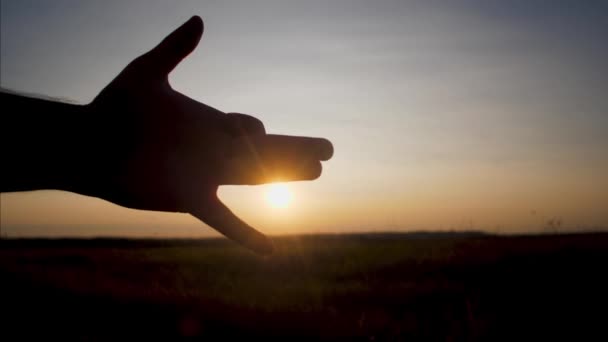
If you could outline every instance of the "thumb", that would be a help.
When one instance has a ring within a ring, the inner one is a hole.
[[[187,56],[196,48],[203,34],[204,26],[202,19],[198,16],[194,16],[185,23],[175,30],[170,34],[154,48],[143,56],[148,72],[155,74],[153,75],[163,77],[167,75]]]
[[[232,240],[237,242],[259,254],[266,255],[271,254],[274,249],[273,245],[270,239],[241,220],[228,208],[220,201],[215,193],[204,205],[199,208],[192,210],[191,214]]]

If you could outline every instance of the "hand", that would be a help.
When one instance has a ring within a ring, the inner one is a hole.
[[[198,44],[203,32],[203,21],[196,15],[172,33],[153,49],[133,61],[86,107],[90,116],[91,150],[85,180],[74,191],[103,198],[120,205],[139,209],[190,213],[228,237],[259,253],[270,253],[273,248],[270,240],[234,215],[217,197],[218,186],[226,184],[259,184],[277,181],[313,180],[321,176],[321,160],[328,160],[334,152],[330,142],[324,139],[267,134],[261,121],[251,116],[231,113],[227,114],[187,97],[171,88],[167,76]]]

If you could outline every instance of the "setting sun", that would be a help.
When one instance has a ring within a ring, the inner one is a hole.
[[[289,204],[291,202],[292,196],[291,192],[289,188],[286,184],[280,183],[277,183],[269,185],[266,195],[267,202],[274,208],[286,208]]]

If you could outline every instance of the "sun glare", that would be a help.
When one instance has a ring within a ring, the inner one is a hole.
[[[291,201],[292,195],[289,188],[286,184],[280,183],[270,184],[266,193],[266,197],[267,201],[271,207],[276,208],[286,208]]]

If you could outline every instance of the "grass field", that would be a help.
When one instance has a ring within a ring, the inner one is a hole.
[[[608,340],[608,233],[500,237],[480,234],[417,234],[328,235],[281,237],[275,239],[277,251],[272,257],[258,257],[224,239],[192,240],[0,240],[1,304],[0,341],[34,338],[48,340],[185,339],[236,340],[259,338],[266,340],[426,340],[449,341],[472,340],[547,340],[554,337],[576,340]]]

